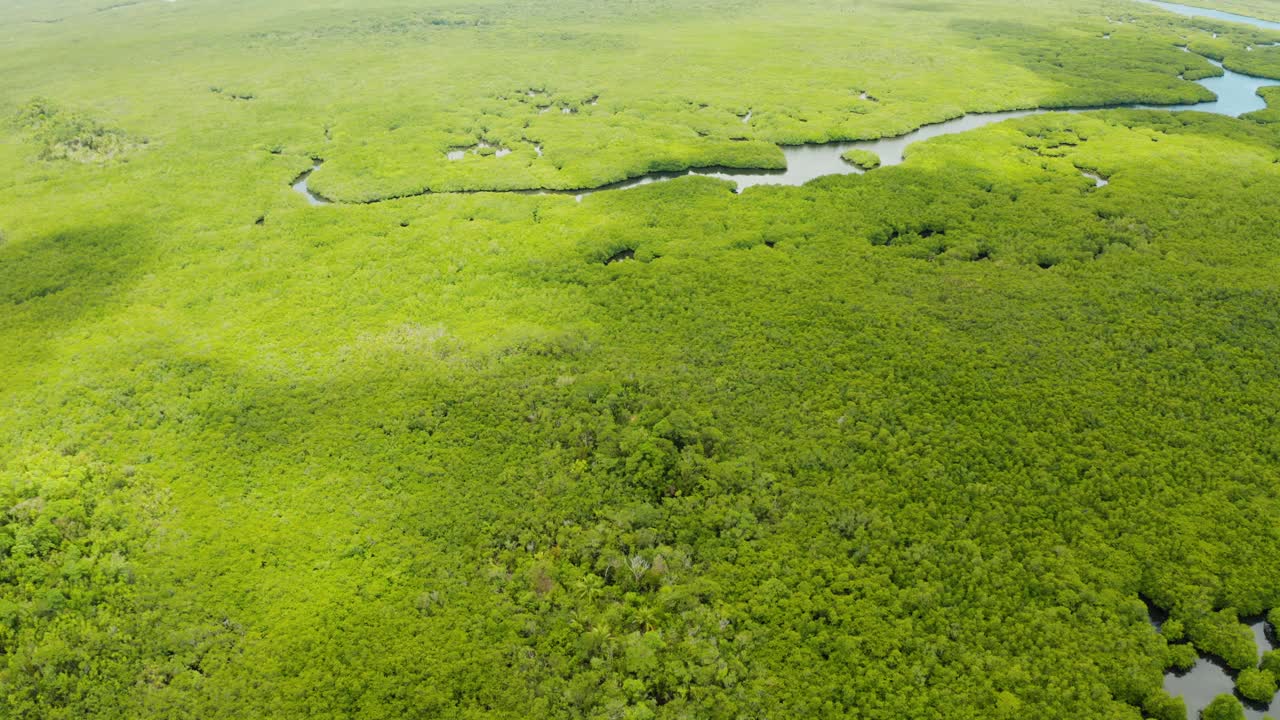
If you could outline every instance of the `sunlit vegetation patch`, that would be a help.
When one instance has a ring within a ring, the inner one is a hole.
[[[430,10],[395,4],[381,16],[502,17],[502,23],[356,35],[265,53],[242,44],[248,32],[341,28],[361,11],[258,1],[237,6],[179,0],[96,15],[95,24],[121,19],[105,45],[77,19],[13,32],[0,82],[16,98],[44,85],[62,108],[92,108],[166,141],[122,164],[34,163],[25,123],[0,141],[0,484],[0,713],[4,718],[623,718],[914,718],[1183,720],[1187,708],[1161,689],[1165,671],[1210,652],[1238,671],[1241,692],[1264,696],[1280,659],[1254,656],[1239,618],[1280,612],[1277,410],[1280,381],[1278,124],[1189,113],[1115,111],[1030,117],[913,145],[905,164],[788,187],[748,187],[702,176],[586,196],[462,193],[313,208],[283,184],[324,156],[315,189],[348,201],[410,191],[581,187],[692,164],[778,167],[780,141],[887,135],[970,110],[1186,89],[1177,74],[1209,65],[1176,45],[1204,32],[1118,3],[875,3],[456,3]],[[207,91],[211,63],[260,98],[238,103]],[[449,161],[446,152],[483,142],[512,153]],[[1171,612],[1160,633],[1152,629],[1142,597]],[[1113,181],[1096,193],[1081,167]],[[123,18],[149,13],[132,36]]]
[[[846,151],[841,157],[848,162],[864,170],[870,170],[879,167],[880,163],[880,159],[878,155],[871,151],[856,148]]]
[[[1180,80],[1178,75],[1191,80],[1189,69],[1204,67],[1200,71],[1211,75],[1218,71],[1202,59],[1180,55],[1172,45],[1163,48],[1151,42],[1153,38],[1145,33],[1129,35],[1118,33],[1105,39],[1095,35],[1059,30],[1049,31],[1029,25],[1004,21],[966,21],[956,25],[985,48],[1003,54],[1037,72],[1057,79],[1066,86],[1056,96],[1041,103],[1041,107],[1080,107],[1112,105],[1133,102],[1165,104],[1199,102],[1212,99],[1212,93],[1198,85]]]
[[[897,134],[966,112],[1035,107],[1092,106],[1139,102],[1184,103],[1211,99],[1193,80],[1220,72],[1202,58],[1177,48],[1197,37],[1216,42],[1198,21],[1143,7],[1108,3],[1024,6],[987,1],[974,6],[947,2],[928,12],[904,11],[891,3],[869,6],[855,15],[842,6],[788,7],[785,25],[765,23],[758,3],[615,4],[545,3],[522,5],[475,3],[430,9],[396,3],[367,15],[322,8],[291,14],[267,10],[236,25],[246,31],[333,32],[333,37],[283,47],[289,66],[322,75],[302,86],[267,65],[228,77],[254,77],[252,89],[278,106],[260,108],[267,127],[293,128],[271,140],[307,145],[301,152],[318,153],[300,128],[337,120],[338,131],[322,152],[331,162],[316,178],[317,189],[341,201],[358,202],[453,190],[564,189],[596,187],[657,170],[712,166],[772,168],[770,145],[872,138]],[[514,150],[505,163],[446,163],[450,148],[468,146],[482,133]],[[385,84],[364,76],[365,51],[391,42],[397,49],[373,63],[396,79]],[[1238,50],[1271,37],[1267,33],[1231,28],[1219,36]],[[242,34],[208,39],[240,49]],[[520,150],[525,142],[547,148],[545,157]],[[902,17],[911,17],[912,33],[899,38]],[[750,89],[731,79],[746,71],[753,79]],[[420,34],[400,34],[399,27],[419,28]],[[414,89],[432,87],[429,101]]]
[[[39,147],[39,158],[48,161],[66,160],[83,163],[96,163],[116,159],[147,144],[147,140],[132,137],[122,130],[108,127],[87,115],[63,109],[46,99],[32,99],[17,113],[16,121]]]
[[[494,20],[482,14],[459,13],[447,14],[424,12],[409,12],[382,16],[375,15],[348,18],[345,22],[306,28],[258,31],[248,34],[249,43],[256,45],[294,45],[311,41],[354,39],[404,39],[419,38],[443,31],[454,31],[483,28],[494,24]]]
[[[1236,49],[1225,57],[1224,66],[1232,70],[1246,74],[1261,77],[1280,79],[1280,47],[1273,45],[1247,45],[1243,52]]]
[[[1270,670],[1259,668],[1248,667],[1240,672],[1237,679],[1237,685],[1240,692],[1246,699],[1259,703],[1268,704],[1272,701],[1277,691],[1277,680]]]
[[[1189,18],[1185,26],[1170,22],[1167,29],[1178,45],[1185,47],[1193,53],[1220,61],[1229,69],[1246,74],[1267,78],[1280,79],[1280,55],[1276,51],[1275,43],[1280,42],[1280,31],[1271,30],[1201,18]],[[1185,77],[1190,80],[1209,76],[1201,74],[1202,67],[1189,67]]]
[[[1259,94],[1268,103],[1265,109],[1251,113],[1245,116],[1248,119],[1261,123],[1275,123],[1280,122],[1280,86],[1260,87]]]
[[[12,456],[0,469],[0,625],[0,679],[6,691],[3,706],[11,717],[43,717],[54,708],[103,706],[117,703],[121,693],[128,693],[143,670],[136,652],[149,630],[137,584],[137,560],[164,506],[164,494],[136,473],[136,468],[112,466],[66,445],[59,449],[34,447]]]
[[[960,717],[1096,717],[1173,719],[1180,704],[1160,689],[1164,671],[1209,651],[1247,669],[1238,617],[1277,608],[1273,418],[1280,351],[1275,332],[1276,127],[1197,113],[1111,111],[1025,118],[916,145],[905,164],[793,187],[757,187],[735,195],[726,181],[697,177],[586,197],[462,194],[320,210],[285,205],[273,186],[180,252],[136,253],[144,241],[123,231],[24,233],[0,254],[0,283],[13,311],[0,316],[7,408],[2,443],[13,458],[44,457],[21,438],[58,438],[56,458],[104,469],[73,495],[90,525],[120,526],[102,507],[162,498],[163,516],[128,514],[130,585],[104,573],[90,583],[115,599],[58,605],[79,587],[64,574],[72,541],[84,558],[103,556],[79,534],[53,536],[65,514],[6,516],[12,538],[41,538],[40,580],[3,588],[19,609],[9,710],[53,707],[69,716],[241,718],[308,715],[318,693],[333,713],[454,716],[483,705],[492,718],[925,716],[944,704]],[[62,488],[0,499],[0,510],[43,496],[46,509],[67,498]],[[1140,595],[1173,611],[1162,635],[1152,631]],[[1105,193],[1089,193],[1077,167],[1094,168],[1114,181]],[[162,244],[192,220],[181,218],[151,229]],[[153,198],[142,194],[110,217],[132,216]],[[61,477],[61,464],[41,460],[39,476]],[[290,159],[255,150],[254,161],[284,165]]]

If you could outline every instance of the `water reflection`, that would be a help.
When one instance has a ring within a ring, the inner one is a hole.
[[[313,167],[300,174],[291,185],[292,189],[301,194],[305,197],[310,205],[315,206],[331,204],[329,201],[311,192],[308,186],[308,180],[312,173],[322,165],[323,161],[315,158]]]
[[[1223,694],[1232,694],[1243,704],[1247,720],[1263,720],[1266,716],[1280,713],[1280,702],[1274,700],[1269,704],[1260,704],[1246,699],[1235,691],[1235,674],[1221,659],[1210,656],[1201,656],[1189,671],[1169,671],[1165,676],[1163,687],[1169,695],[1184,698],[1189,720],[1198,720],[1201,711],[1215,698]],[[1253,632],[1260,659],[1264,651],[1277,649],[1272,633],[1263,617],[1243,619]],[[1160,630],[1168,614],[1150,605],[1152,625]]]
[[[1280,81],[1246,75],[1224,69],[1224,76],[1201,79],[1198,83],[1215,93],[1217,99],[1211,102],[1168,106],[1139,106],[1147,109],[1192,110],[1227,115],[1236,117],[1249,112],[1265,109],[1266,103],[1258,93],[1259,88],[1280,85]],[[1205,58],[1218,67],[1224,67],[1221,62]]]
[[[1280,23],[1250,17],[1212,9],[1196,7],[1154,0],[1141,0],[1141,1],[1184,16],[1203,17],[1224,21],[1250,25],[1266,29],[1280,30]]]
[[[779,171],[729,171],[722,169],[695,170],[690,173],[720,178],[735,182],[740,190],[757,185],[800,185],[822,176],[865,172],[840,157],[850,149],[865,149],[877,154],[883,167],[903,163],[905,150],[910,144],[935,137],[962,132],[1005,120],[1045,112],[1045,110],[1020,110],[993,113],[973,113],[943,122],[924,126],[905,135],[872,140],[787,146],[781,147],[786,159],[786,169]]]

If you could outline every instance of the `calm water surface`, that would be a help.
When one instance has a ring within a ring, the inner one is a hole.
[[[1182,696],[1186,705],[1189,720],[1197,720],[1202,709],[1220,694],[1234,694],[1245,707],[1245,717],[1249,720],[1261,720],[1268,715],[1280,715],[1280,701],[1274,701],[1267,705],[1252,702],[1235,693],[1234,675],[1226,665],[1216,658],[1201,657],[1192,669],[1184,673],[1169,672],[1165,675],[1164,688],[1171,696]],[[1273,641],[1274,634],[1269,631],[1264,618],[1250,618],[1245,619],[1254,635],[1260,660],[1262,652],[1278,648]],[[1158,630],[1162,623],[1163,613],[1158,617],[1153,611],[1152,622]]]
[[[300,175],[291,185],[292,189],[301,194],[306,198],[309,204],[314,206],[331,204],[330,202],[311,192],[308,186],[308,180],[311,174],[320,167],[323,161],[319,160],[313,160],[314,164],[312,168],[307,170]]]
[[[1280,85],[1280,81],[1246,75],[1224,69],[1224,75],[1220,77],[1206,78],[1197,82],[1217,95],[1217,100],[1204,103],[1167,106],[1139,106],[1147,109],[1192,110],[1227,115],[1236,117],[1249,112],[1265,109],[1266,103],[1257,93],[1260,88]],[[1222,63],[1206,58],[1211,63],[1222,69]]]
[[[1148,4],[1157,6],[1165,10],[1186,16],[1199,17],[1205,17],[1222,21],[1239,23],[1267,29],[1280,30],[1280,23],[1245,16],[1222,11],[1154,0],[1140,0]]]

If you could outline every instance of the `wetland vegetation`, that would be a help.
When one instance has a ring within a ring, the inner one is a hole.
[[[18,718],[1044,718],[1117,720],[1262,717],[1275,693],[1280,657],[1270,644],[1280,606],[1280,116],[1129,107],[1054,113],[1038,109],[1208,103],[1218,67],[1275,79],[1273,31],[1126,1],[790,2],[711,0],[686,3],[254,1],[98,3],[0,3],[0,429],[0,716]],[[1275,18],[1271,0],[1231,0],[1214,7]],[[971,130],[941,135],[937,123],[960,118]],[[813,174],[794,186],[767,182],[799,171]],[[644,187],[580,193],[630,179]]]

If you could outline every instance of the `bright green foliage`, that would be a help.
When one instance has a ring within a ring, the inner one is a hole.
[[[1168,646],[1166,666],[1170,668],[1185,671],[1191,669],[1196,663],[1199,658],[1199,656],[1194,646],[1189,643],[1177,643]]]
[[[1275,123],[1280,122],[1280,86],[1259,88],[1259,94],[1268,104],[1267,108],[1247,114],[1245,117],[1256,122],[1265,123]]]
[[[969,112],[1031,107],[1098,106],[1132,102],[1183,103],[1211,98],[1193,79],[1220,72],[1202,58],[1177,48],[1187,42],[1229,64],[1262,62],[1262,45],[1280,39],[1280,33],[1171,15],[1153,7],[1109,0],[1065,3],[982,0],[961,5],[713,1],[678,3],[424,3],[393,0],[374,7],[346,0],[307,4],[304,13],[292,2],[132,3],[97,12],[88,2],[24,3],[0,8],[0,22],[25,28],[7,49],[22,72],[9,97],[24,102],[36,87],[63,107],[81,109],[102,123],[167,143],[171,156],[202,164],[201,148],[280,156],[255,159],[264,171],[286,178],[304,170],[311,155],[328,160],[310,182],[321,195],[348,202],[398,197],[432,190],[593,187],[645,173],[698,166],[781,167],[777,144],[882,137]],[[61,47],[88,34],[113,43],[68,54]],[[450,149],[490,147],[450,161]]]
[[[162,498],[149,492],[130,467],[117,470],[64,447],[61,452],[29,447],[19,454],[22,459],[0,469],[0,507],[7,508],[0,518],[0,551],[5,559],[0,569],[0,684],[5,690],[4,704],[10,717],[62,717],[67,708],[113,707],[132,687],[142,670],[136,650],[146,617],[140,617],[134,558],[141,551]]]
[[[1210,612],[1204,611],[1188,613],[1185,620],[1190,638],[1200,650],[1221,657],[1231,667],[1237,670],[1256,667],[1257,661],[1257,648],[1254,637],[1248,627],[1239,622],[1234,612],[1229,609],[1218,612]]]
[[[1156,720],[1187,720],[1187,710],[1184,699],[1180,696],[1176,697],[1171,696],[1161,689],[1152,693],[1143,704],[1143,708],[1147,716]]]
[[[476,193],[310,208],[286,184],[323,155],[315,187],[349,201],[444,187],[578,186],[693,163],[777,164],[776,142],[892,133],[973,108],[1201,96],[1176,74],[1208,65],[1174,46],[1206,29],[1125,3],[450,3],[145,2],[90,14],[89,3],[53,0],[0,7],[11,43],[1,50],[3,95],[23,104],[37,89],[65,113],[154,142],[104,163],[40,159],[43,142],[17,122],[0,130],[0,409],[0,627],[5,663],[0,715],[18,718],[580,718],[905,717],[926,719],[1179,717],[1184,705],[1160,690],[1176,622],[1197,646],[1243,664],[1248,631],[1236,618],[1280,606],[1275,396],[1280,397],[1279,125],[1186,113],[1115,111],[1037,116],[915,146],[903,166],[735,194],[725,182],[700,177],[583,198]],[[1167,638],[1151,629],[1141,596],[1172,612]],[[513,153],[443,154],[484,141]],[[1121,11],[1135,15],[1106,42],[1098,34]],[[1078,169],[1095,169],[1112,183],[1097,189]]]
[[[1237,678],[1237,686],[1241,694],[1248,699],[1268,705],[1277,691],[1277,678],[1268,670],[1249,668],[1240,672]]]
[[[1239,52],[1229,55],[1224,63],[1227,68],[1246,74],[1262,77],[1280,77],[1280,46],[1259,45],[1250,47],[1244,52]]]
[[[1269,672],[1274,676],[1280,678],[1280,651],[1272,650],[1264,653],[1260,666],[1261,669]]]
[[[70,160],[78,162],[99,162],[113,159],[137,147],[139,143],[119,130],[105,127],[88,117],[59,109],[46,100],[37,99],[31,101],[18,112],[17,121],[20,126],[28,130],[40,148],[39,158],[43,160]]]
[[[873,152],[862,149],[855,148],[845,152],[842,156],[846,161],[851,163],[862,169],[867,170],[873,169],[880,166],[880,158]]]
[[[738,196],[702,177],[590,198],[473,196],[354,208],[271,209],[263,226],[242,215],[180,253],[159,253],[152,230],[106,238],[71,229],[45,239],[24,228],[3,248],[3,286],[15,297],[5,328],[12,433],[39,432],[161,480],[170,509],[145,555],[144,624],[122,620],[132,642],[107,687],[132,687],[92,706],[123,715],[297,715],[316,702],[350,715],[372,707],[393,716],[487,704],[497,716],[793,714],[836,717],[860,708],[919,715],[944,704],[953,717],[980,717],[997,705],[1047,717],[1101,716],[1152,701],[1167,663],[1165,643],[1147,624],[1139,592],[1174,610],[1196,642],[1226,656],[1248,630],[1209,598],[1255,613],[1280,601],[1271,567],[1272,447],[1224,458],[1212,449],[1270,421],[1254,399],[1278,392],[1273,312],[1274,138],[1265,127],[1220,117],[1133,112],[1031,118],[916,147],[907,165],[790,188],[758,188]],[[1103,168],[1113,184],[1091,193],[1076,166]],[[625,244],[636,259],[604,265],[599,253]],[[91,706],[74,693],[60,696],[69,715]],[[1195,407],[1200,424],[1190,434],[1177,408]],[[1194,459],[1199,481],[1173,470]]]
[[[1200,720],[1245,720],[1244,710],[1239,701],[1233,696],[1229,694],[1218,695],[1208,706],[1201,711]]]

